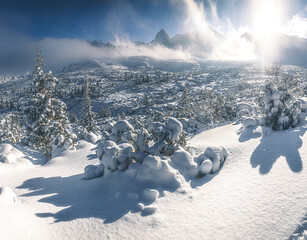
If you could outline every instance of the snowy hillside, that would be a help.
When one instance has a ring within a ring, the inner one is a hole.
[[[300,239],[307,231],[305,222],[307,212],[305,186],[307,182],[305,166],[307,159],[305,148],[306,138],[306,69],[289,65],[266,68],[252,63],[160,60],[144,57],[131,57],[105,61],[91,60],[72,63],[56,74],[44,70],[42,56],[38,51],[33,73],[2,80],[0,87],[0,213],[1,236],[5,239],[219,239]]]

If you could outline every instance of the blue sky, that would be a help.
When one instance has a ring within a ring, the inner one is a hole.
[[[83,0],[54,0],[50,1],[36,0],[2,0],[0,4],[0,27],[8,31],[26,35],[35,40],[46,37],[59,38],[100,39],[107,41],[114,41],[115,37],[127,38],[133,41],[139,40],[147,42],[153,39],[157,31],[163,28],[172,36],[183,31],[180,24],[184,21],[184,5],[181,0],[91,0],[87,1]],[[244,25],[246,15],[245,8],[247,1],[241,0],[212,0],[211,2],[216,4],[217,8],[218,17],[222,19],[228,19],[236,27]],[[301,12],[302,15],[306,14],[303,8],[307,5],[306,0],[289,0],[291,3],[291,8],[287,7],[289,16]],[[210,20],[209,0],[204,0],[203,4],[207,12],[207,16]]]

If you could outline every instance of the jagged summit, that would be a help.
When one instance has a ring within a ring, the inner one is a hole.
[[[150,43],[154,44],[158,44],[163,45],[169,47],[173,47],[173,44],[172,44],[169,36],[164,29],[161,29],[156,35],[155,39]]]

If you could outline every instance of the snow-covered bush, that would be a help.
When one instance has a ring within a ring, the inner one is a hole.
[[[264,93],[265,91],[264,100],[265,126],[271,126],[273,130],[282,130],[297,126],[300,122],[302,117],[301,114],[301,108],[300,103],[294,96],[289,93],[289,86],[284,82],[276,82],[278,83],[271,82],[267,82],[265,86]]]
[[[291,74],[287,73],[283,73],[281,70],[281,65],[276,65],[276,64],[266,70],[266,74],[269,76],[270,80],[266,81],[261,94],[258,100],[259,108],[263,110],[264,117],[261,121],[262,124],[272,127],[273,130],[282,130],[297,126],[300,122],[302,117],[301,112],[301,102],[297,99],[302,93],[303,83],[299,76],[295,76]]]
[[[165,178],[169,177],[176,182],[173,172],[177,170],[180,174],[189,179],[194,178],[200,174],[203,175],[216,172],[227,157],[227,151],[223,148],[207,148],[205,152],[201,155],[193,158],[190,153],[183,149],[184,143],[182,139],[184,135],[182,123],[174,118],[169,118],[165,123],[157,122],[150,123],[146,129],[141,125],[136,129],[126,120],[121,120],[114,124],[108,124],[103,132],[101,141],[97,147],[97,155],[104,170],[99,173],[103,174],[105,172],[111,173],[118,170],[122,171],[126,171],[145,180],[149,178],[151,183],[156,182],[155,178],[159,177],[161,182]],[[100,170],[90,166],[85,172],[84,179],[90,179],[100,174],[94,172]],[[159,169],[168,172],[159,176],[157,173],[149,174],[149,172],[153,172]],[[211,163],[209,170],[207,165]],[[207,161],[202,165],[203,160]]]
[[[251,105],[251,104],[244,102],[241,102],[237,103],[237,117],[239,120],[243,120],[247,117],[251,117],[254,116],[254,106]]]
[[[195,90],[195,92],[188,94],[186,89],[183,93],[181,99],[179,99],[177,108],[175,110],[175,115],[180,118],[194,118],[197,122],[208,125],[213,125],[223,123],[234,120],[236,116],[237,111],[236,107],[235,98],[234,98],[228,94],[222,94],[211,89],[204,89],[200,90]]]
[[[197,162],[200,167],[200,173],[205,174],[203,175],[210,173],[214,174],[215,173],[220,169],[221,165],[226,159],[228,156],[228,150],[223,147],[208,147],[204,152],[195,157],[195,162]]]
[[[142,127],[136,130],[134,128],[127,120],[121,120],[119,121],[102,133],[103,137],[97,149],[97,154],[101,162],[106,168],[107,170],[114,171],[118,169],[123,171],[127,169],[131,162],[134,161],[142,163],[145,158],[149,155],[166,156],[171,156],[183,141],[182,138],[183,132],[182,125],[176,118],[169,118],[166,124],[158,122],[149,124],[147,129]]]

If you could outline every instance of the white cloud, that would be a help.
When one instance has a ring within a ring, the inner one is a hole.
[[[298,15],[294,15],[291,20],[286,26],[283,31],[287,34],[304,38],[307,38],[307,18],[301,16],[297,14]]]

